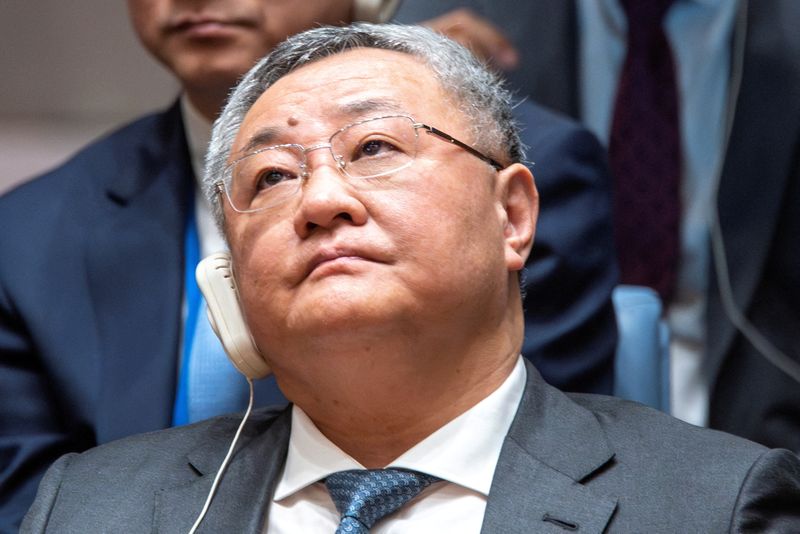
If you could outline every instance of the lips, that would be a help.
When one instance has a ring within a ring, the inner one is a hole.
[[[171,18],[167,25],[167,31],[171,33],[178,33],[197,38],[211,38],[224,36],[242,27],[249,27],[254,26],[248,19],[211,14],[203,14],[192,13],[188,14],[184,14]]]
[[[353,262],[366,261],[380,263],[384,263],[379,257],[379,255],[357,247],[347,246],[333,246],[331,247],[324,247],[317,250],[306,264],[306,267],[302,279],[306,278],[316,271],[324,269],[332,269],[338,267],[344,269],[353,264]]]

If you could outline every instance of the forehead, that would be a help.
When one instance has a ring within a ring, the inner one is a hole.
[[[459,126],[466,126],[466,119],[442,87],[431,69],[420,60],[408,54],[378,49],[365,48],[346,51],[304,66],[280,79],[262,94],[245,117],[234,145],[234,153],[246,146],[249,140],[266,130],[274,133],[275,143],[292,142],[304,143],[323,140],[340,127],[352,121],[382,114],[408,114],[418,120],[445,128],[453,128],[455,123]]]

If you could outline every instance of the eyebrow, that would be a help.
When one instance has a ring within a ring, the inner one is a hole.
[[[244,147],[237,152],[240,154],[245,154],[260,147],[269,146],[275,144],[275,140],[280,137],[285,130],[283,127],[267,126],[259,129],[250,139]]]
[[[364,115],[375,112],[396,113],[406,113],[398,101],[390,99],[365,99],[347,103],[341,106],[337,113],[349,120],[354,120]],[[286,133],[287,129],[281,126],[266,126],[257,130],[243,148],[236,152],[239,154],[245,154],[262,147],[271,146]]]
[[[404,108],[397,101],[390,99],[367,99],[351,102],[346,104],[341,107],[342,114],[352,118],[369,113],[379,111],[384,112],[405,113]]]

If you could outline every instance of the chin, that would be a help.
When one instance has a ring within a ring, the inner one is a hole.
[[[245,54],[229,46],[222,46],[216,51],[210,50],[205,46],[195,46],[181,52],[174,63],[174,69],[184,84],[200,89],[213,89],[224,87],[226,93],[234,86],[241,76],[245,74],[255,63],[260,58],[250,54]]]
[[[293,308],[291,313],[286,316],[287,327],[296,333],[305,336],[309,335],[332,336],[340,335],[351,336],[360,331],[383,331],[396,327],[405,315],[402,307],[396,299],[389,299],[384,294],[360,292],[333,292],[327,295],[304,302],[297,300],[294,304],[304,304]]]

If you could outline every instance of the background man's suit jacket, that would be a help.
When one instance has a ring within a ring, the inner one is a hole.
[[[786,450],[770,450],[751,442],[711,430],[694,427],[643,406],[610,397],[562,393],[546,384],[529,363],[526,390],[503,446],[490,491],[482,533],[566,532],[562,525],[576,525],[581,533],[771,532],[798,532],[800,528],[800,458]],[[21,533],[87,533],[113,531],[123,525],[129,531],[186,532],[198,514],[239,420],[233,417],[221,417],[190,426],[128,438],[79,455],[68,455],[59,460],[45,477]],[[199,532],[260,533],[286,456],[290,431],[290,409],[255,412]]]
[[[800,109],[800,3],[793,0],[750,1],[747,7],[747,23],[742,82],[719,188],[718,204],[735,300],[750,320],[772,343],[800,363],[800,246]],[[786,447],[800,452],[800,385],[769,363],[739,334],[723,312],[714,269],[709,278],[707,354],[704,371],[711,388],[710,425],[774,447]],[[578,42],[575,2],[562,0],[533,0],[525,3],[512,0],[438,0],[404,0],[397,15],[402,22],[421,21],[459,6],[469,6],[501,27],[520,51],[521,67],[508,75],[513,86],[523,95],[530,95],[536,102],[579,117]]]
[[[0,199],[0,490],[0,532],[13,532],[32,501],[39,479],[51,462],[68,451],[78,451],[128,435],[167,427],[171,424],[180,337],[183,278],[183,234],[194,183],[178,105],[164,113],[144,118],[95,143],[60,168],[21,187]],[[522,138],[530,147],[542,200],[541,217],[527,280],[528,302],[525,353],[552,383],[569,390],[610,392],[616,332],[609,296],[617,280],[609,218],[609,183],[603,152],[594,138],[574,124],[527,103],[517,108],[518,119],[527,126]]]

